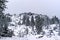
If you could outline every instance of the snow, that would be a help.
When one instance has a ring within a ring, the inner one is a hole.
[[[44,35],[38,34],[40,35],[34,35],[30,34],[32,33],[32,28],[29,26],[22,25],[18,25],[19,20],[21,23],[22,21],[20,20],[24,17],[23,16],[22,14],[21,19],[17,16],[13,16],[11,17],[12,21],[12,23],[11,21],[8,28],[14,31],[15,36],[11,37],[2,37],[0,40],[60,40],[60,36],[58,36],[58,32],[55,32],[59,30],[59,25],[57,24],[53,24],[47,26],[50,28],[46,29],[44,25],[43,28],[42,28],[45,33]],[[26,28],[28,28],[28,34],[29,35],[25,34],[26,32]],[[50,34],[50,29],[51,31],[52,29],[53,33],[51,33],[51,35]],[[58,27],[57,28],[55,31],[54,28],[54,27]],[[20,37],[20,35],[24,35],[24,37]],[[13,24],[15,26],[10,25]],[[35,27],[34,25],[34,29],[36,29]],[[52,36],[50,37],[48,36],[50,36]],[[40,36],[41,38],[39,38]],[[31,17],[30,18],[31,20]],[[35,18],[34,19],[35,21]],[[35,31],[36,31],[37,30],[35,30]],[[43,37],[41,37],[41,36],[42,36]]]
[[[41,38],[35,38],[35,36],[33,35],[31,35],[29,36],[21,38],[23,37],[19,38],[21,37],[14,37],[8,38],[10,37],[6,38],[1,38],[0,40],[60,40],[60,37],[58,36],[54,36],[50,38],[48,38],[45,36]]]
[[[16,37],[8,38],[4,39],[4,38],[0,40],[9,40],[7,39],[12,40],[60,40],[60,36],[58,36],[58,32],[57,32],[54,30],[52,29],[57,26],[58,28],[58,25],[54,24],[53,24],[48,26],[51,28],[47,29],[43,28],[43,30],[45,33],[45,35],[34,35],[30,34],[26,35],[23,37]],[[14,29],[14,31],[15,35],[19,35],[20,30],[22,33],[23,31],[22,35],[27,27],[29,30],[29,34],[30,32],[31,34],[32,30],[29,26],[21,25],[19,27],[18,25],[16,29]],[[53,31],[52,35],[50,35],[50,32],[49,30],[53,30]],[[44,36],[40,38],[39,39],[40,36]],[[51,36],[52,37],[48,37],[50,36]],[[53,36],[53,34],[54,34],[54,35]]]

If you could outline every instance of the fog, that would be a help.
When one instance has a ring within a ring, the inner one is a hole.
[[[49,17],[57,15],[55,16],[60,17],[60,0],[7,0],[10,1],[6,4],[8,9],[7,8],[5,12],[8,13],[13,14],[17,14],[25,12],[30,12],[35,13],[48,15]]]

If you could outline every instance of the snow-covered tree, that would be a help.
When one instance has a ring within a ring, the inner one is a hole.
[[[51,20],[51,24],[59,24],[59,20],[58,17],[54,16]]]
[[[9,30],[8,30],[8,25],[10,21],[10,18],[8,17],[4,14],[4,10],[5,10],[6,6],[5,4],[7,2],[7,0],[0,0],[0,36],[3,36],[6,37],[9,36],[9,33],[11,33],[11,32],[9,32]],[[8,32],[9,32],[9,33]]]
[[[34,30],[35,21],[34,23],[34,17],[32,15],[30,24],[32,27],[33,32]]]
[[[41,16],[37,15],[36,18],[35,24],[36,26],[37,34],[40,34],[41,30],[42,31],[43,19],[39,17]]]
[[[31,20],[31,26],[33,27],[35,25],[34,18],[32,15]]]
[[[26,22],[26,16],[28,15],[24,14],[23,17],[23,23],[21,24],[25,24]]]
[[[58,35],[60,36],[60,20],[59,23],[59,31]]]
[[[26,21],[25,25],[26,23],[26,27],[27,26],[31,25],[30,24],[29,16],[27,16]]]

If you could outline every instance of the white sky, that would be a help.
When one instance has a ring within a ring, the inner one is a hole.
[[[15,14],[13,13],[18,14],[24,12],[31,12],[36,13],[45,14],[51,17],[52,16],[57,15],[55,16],[60,17],[60,0],[8,0],[9,2],[7,4],[7,8],[9,9],[6,9],[6,13],[8,13]]]

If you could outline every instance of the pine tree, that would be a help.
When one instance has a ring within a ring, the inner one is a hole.
[[[29,16],[27,16],[26,21],[25,25],[26,23],[26,27],[27,26],[31,25],[30,24]]]
[[[59,24],[59,20],[58,17],[54,16],[51,20],[51,24]]]
[[[44,25],[46,26],[50,24],[50,18],[46,15],[44,18]]]
[[[40,34],[41,30],[42,31],[43,19],[39,17],[41,16],[37,15],[36,18],[36,22],[35,20],[36,24],[35,22],[37,33],[38,34]]]
[[[50,27],[48,26],[50,23],[50,18],[46,15],[45,14],[44,21],[43,25],[47,27],[45,28],[48,29]]]
[[[31,20],[31,26],[33,27],[35,25],[34,18],[32,15]]]
[[[59,23],[59,30],[58,34],[60,37],[60,20]]]
[[[33,32],[34,30],[35,21],[34,23],[34,17],[32,15],[30,24],[32,27]]]
[[[0,36],[3,31],[3,27],[5,22],[5,16],[3,12],[4,11],[6,7],[5,2],[8,2],[5,0],[0,0]]]
[[[0,36],[5,36],[5,37],[9,36],[8,33],[8,25],[10,21],[10,18],[5,15],[4,12],[4,11],[6,7],[5,2],[6,4],[7,0],[0,0]]]
[[[26,20],[26,13],[23,17],[23,23],[21,24],[25,24]]]

